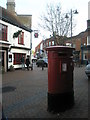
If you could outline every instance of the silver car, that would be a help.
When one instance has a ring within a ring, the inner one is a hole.
[[[89,80],[90,78],[90,63],[86,66],[85,71],[85,72],[87,76]]]

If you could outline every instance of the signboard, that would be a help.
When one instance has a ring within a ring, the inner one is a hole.
[[[62,71],[66,72],[67,70],[67,64],[66,63],[62,63]]]
[[[34,37],[37,38],[38,38],[38,30],[34,30]]]

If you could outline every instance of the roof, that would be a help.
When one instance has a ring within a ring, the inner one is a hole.
[[[27,14],[18,14],[18,16],[31,16],[33,15]]]
[[[4,8],[0,6],[0,11],[2,12],[0,16],[0,20],[1,19],[4,21],[9,23],[13,25],[21,28],[27,31],[32,32],[31,29],[29,29],[22,24],[21,23],[17,18],[17,16],[16,16]]]
[[[72,39],[81,38],[86,34],[87,37],[87,28],[85,31],[81,32],[77,35],[76,36],[72,36],[72,37]],[[69,39],[71,38],[71,37],[66,38]]]

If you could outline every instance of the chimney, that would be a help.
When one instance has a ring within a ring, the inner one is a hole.
[[[15,14],[15,0],[7,0],[7,5],[6,3],[7,7],[7,10]]]

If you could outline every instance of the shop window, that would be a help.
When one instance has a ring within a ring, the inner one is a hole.
[[[7,41],[7,26],[3,24],[0,23],[0,40]]]
[[[25,59],[26,57],[26,55],[21,53],[14,53],[14,65],[17,64],[21,64],[21,59],[23,55]]]
[[[23,46],[24,42],[24,32],[21,32],[18,37],[18,44],[22,44]]]

